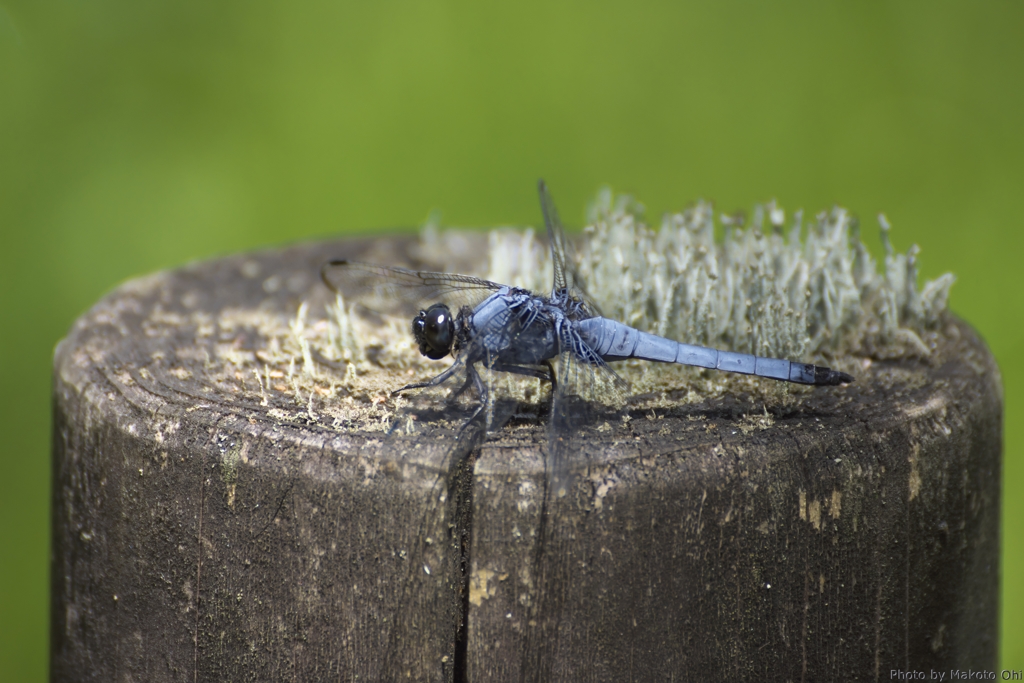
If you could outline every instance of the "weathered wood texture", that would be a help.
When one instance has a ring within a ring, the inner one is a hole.
[[[527,420],[492,439],[451,476],[444,517],[425,513],[437,492],[432,464],[450,441],[443,437],[416,453],[384,452],[381,432],[359,431],[326,419],[316,394],[300,395],[259,385],[253,373],[265,343],[257,319],[288,320],[304,300],[321,317],[327,295],[316,274],[327,256],[410,261],[409,241],[309,244],[200,264],[126,283],[81,318],[55,352],[51,678],[62,681],[362,680],[587,681],[666,680],[890,680],[890,669],[991,669],[996,667],[1002,407],[999,373],[991,356],[970,327],[950,318],[930,359],[873,362],[850,387],[807,391],[783,408],[754,404],[744,395],[638,413],[626,424],[589,433],[589,467],[570,496],[548,502],[550,513],[542,524],[544,424]],[[236,353],[230,374],[215,360]]]

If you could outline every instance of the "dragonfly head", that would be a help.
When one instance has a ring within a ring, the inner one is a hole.
[[[455,326],[453,317],[449,308],[444,304],[438,303],[431,306],[425,311],[421,310],[412,323],[412,332],[422,354],[431,359],[438,359],[442,358],[450,353],[455,340]]]

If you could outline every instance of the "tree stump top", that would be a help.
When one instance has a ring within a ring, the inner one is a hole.
[[[80,319],[58,349],[56,363],[61,378],[82,389],[90,386],[148,415],[173,419],[186,414],[191,421],[212,425],[243,420],[251,431],[269,426],[301,442],[310,438],[351,438],[357,433],[384,432],[390,411],[383,403],[391,390],[408,382],[414,371],[428,376],[445,367],[450,359],[434,362],[422,360],[404,329],[395,340],[404,359],[376,376],[360,380],[356,391],[330,385],[344,380],[345,363],[326,358],[314,342],[305,355],[299,341],[303,336],[324,338],[325,309],[334,296],[319,282],[319,267],[329,258],[346,258],[464,270],[484,246],[482,235],[459,235],[445,263],[424,260],[423,251],[413,239],[328,241],[201,262],[130,281],[111,293]],[[929,414],[943,414],[963,395],[964,381],[982,375],[1001,397],[1001,378],[991,355],[971,329],[950,315],[922,354],[918,349],[889,360],[848,359],[844,365],[858,379],[854,385],[832,389],[799,387],[756,378],[683,368],[686,377],[631,400],[632,412],[650,409],[657,420],[683,416],[725,419],[732,428],[723,432],[722,439],[742,441],[774,424],[779,417],[821,431],[834,419],[846,423],[853,415],[876,428]],[[673,439],[680,432],[709,434],[705,425],[673,425]],[[662,375],[668,366],[638,362]]]

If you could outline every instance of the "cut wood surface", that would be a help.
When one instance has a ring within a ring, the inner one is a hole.
[[[311,348],[297,351],[290,364],[273,330],[320,325],[332,296],[319,280],[318,269],[330,257],[415,265],[422,256],[411,239],[317,243],[225,258],[133,280],[107,296],[77,322],[55,353],[51,677],[62,681],[367,680],[371,681],[890,680],[891,670],[994,669],[997,664],[1002,391],[996,362],[973,330],[953,317],[946,319],[928,356],[858,363],[854,385],[765,394],[760,378],[701,402],[684,385],[659,403],[586,431],[586,455],[569,496],[544,498],[545,416],[518,418],[449,471],[444,460],[454,437],[451,424],[440,424],[420,446],[386,430],[393,407],[382,391],[346,394],[331,379],[349,371]],[[446,267],[479,253],[484,238],[471,238]],[[309,363],[317,381],[294,378]],[[395,371],[389,389],[408,381]]]

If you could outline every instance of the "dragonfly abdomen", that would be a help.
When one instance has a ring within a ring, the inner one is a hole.
[[[755,375],[783,381],[815,385],[835,385],[854,381],[850,375],[823,367],[782,359],[768,358],[682,343],[641,331],[610,319],[595,317],[578,322],[578,329],[582,338],[607,362],[635,358],[652,361],[681,364],[738,373]]]

